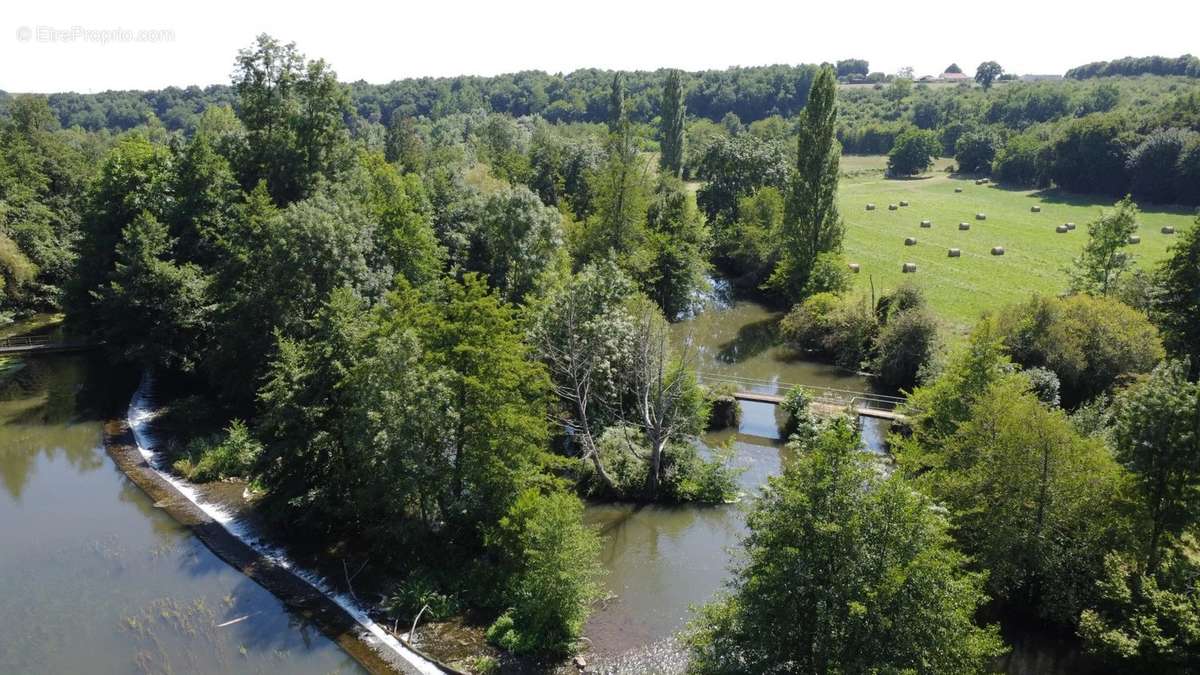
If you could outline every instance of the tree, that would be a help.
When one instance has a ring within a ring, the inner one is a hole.
[[[946,68],[944,72],[947,73],[962,74],[963,72],[961,68],[957,63],[953,63]]]
[[[736,222],[739,216],[738,207],[739,200],[752,194],[760,188],[771,186],[783,191],[789,187],[790,168],[785,148],[778,143],[762,140],[749,133],[732,138],[719,137],[710,144],[697,169],[697,176],[707,182],[697,191],[697,204],[704,211],[709,223],[714,227],[718,251],[726,251],[735,242],[723,229],[725,225]]]
[[[926,306],[921,305],[896,312],[889,316],[880,330],[875,342],[874,371],[879,382],[893,390],[910,390],[923,380],[926,368],[932,360],[938,348],[938,322]]]
[[[1054,372],[1061,381],[1063,405],[1073,407],[1112,389],[1126,379],[1153,369],[1164,354],[1158,332],[1146,316],[1114,299],[1084,295],[1061,298],[1036,298],[1004,309],[998,315],[998,331],[1013,361],[1026,368],[1044,367]]]
[[[1128,191],[1129,181],[1127,160],[1130,142],[1125,116],[1115,113],[1095,113],[1069,122],[1058,133],[1050,144],[1047,171],[1049,177],[1059,186],[1072,192],[1105,194],[1120,197]]]
[[[1165,547],[1178,541],[1200,514],[1200,430],[1200,383],[1188,382],[1188,362],[1174,361],[1159,365],[1148,378],[1122,393],[1117,400],[1113,438],[1116,457],[1133,475],[1150,525],[1144,542],[1143,573],[1152,577],[1158,573]]]
[[[672,351],[669,327],[657,306],[643,299],[635,299],[630,308],[633,327],[627,376],[633,402],[623,421],[639,428],[644,436],[650,453],[644,459],[647,465],[646,494],[650,500],[657,498],[662,477],[664,451],[670,443],[695,437],[702,431],[707,414],[705,397],[697,382],[692,361],[693,356],[686,346],[678,356]]]
[[[309,62],[293,43],[283,44],[266,34],[260,34],[252,47],[240,50],[235,64],[234,87],[239,100],[238,114],[246,128],[248,153],[242,168],[242,185],[248,189],[263,179],[277,204],[284,205],[311,194],[317,176],[330,178],[345,165],[346,156],[342,151],[346,138],[343,114],[349,103],[347,94],[334,73],[323,60]]]
[[[417,129],[416,122],[411,116],[403,114],[400,110],[395,110],[392,115],[385,137],[385,157],[388,162],[399,165],[401,173],[419,173],[424,167],[425,154],[424,143]]]
[[[620,116],[612,121],[608,144],[608,156],[605,165],[591,177],[595,211],[588,220],[577,257],[584,262],[612,254],[620,261],[626,262],[631,252],[642,245],[645,234],[645,218],[650,189],[649,176],[650,167],[638,154],[627,115],[624,111],[623,85],[619,74],[614,77],[612,102],[613,114]]]
[[[1106,296],[1115,290],[1122,276],[1133,264],[1132,256],[1126,251],[1131,236],[1137,231],[1139,210],[1128,196],[1114,205],[1114,210],[1102,212],[1098,219],[1088,224],[1088,240],[1081,254],[1067,271],[1071,278],[1071,290],[1076,293],[1083,292]]]
[[[768,283],[794,302],[800,300],[805,292],[818,257],[824,253],[840,251],[844,226],[837,209],[840,149],[835,137],[837,116],[835,75],[831,68],[826,67],[819,73],[812,86],[808,101],[801,115],[798,144],[797,163],[790,182],[784,219],[780,233],[780,259]]]
[[[1200,143],[1200,133],[1187,129],[1167,129],[1153,132],[1130,153],[1127,163],[1128,172],[1131,179],[1131,191],[1136,199],[1161,204],[1177,203],[1182,196],[1176,188],[1180,187],[1176,179],[1180,160],[1188,146]]]
[[[144,213],[124,229],[121,242],[116,247],[113,273],[110,281],[94,293],[100,315],[107,317],[101,328],[102,335],[121,360],[134,362],[146,367],[190,372],[195,369],[211,319],[212,307],[208,294],[209,279],[198,266],[188,263],[177,265],[171,260],[172,242],[165,226],[148,213]]]
[[[891,175],[900,176],[909,176],[918,174],[927,170],[932,166],[934,157],[939,153],[940,145],[935,134],[929,131],[910,128],[899,134],[889,154],[888,170]]]
[[[623,134],[623,128],[629,124],[628,113],[625,98],[625,87],[623,75],[619,70],[613,76],[610,89],[608,113],[608,125],[610,134]]]
[[[1003,651],[996,626],[980,627],[972,622],[976,609],[987,599],[983,592],[984,575],[967,571],[967,559],[952,548],[945,520],[898,475],[884,480],[859,451],[860,440],[848,421],[841,420],[807,446],[782,476],[770,478],[770,486],[749,515],[744,564],[735,570],[730,595],[704,607],[686,637],[692,652],[691,668],[700,673],[843,672],[985,672],[991,659]]]
[[[993,132],[986,130],[965,133],[959,138],[955,146],[955,157],[959,171],[971,173],[989,173],[998,148],[1001,144],[998,137]]]
[[[869,73],[869,61],[862,59],[847,59],[843,60],[839,60],[836,65],[836,74],[838,78],[846,78],[853,75],[860,75],[864,77]]]
[[[520,302],[544,282],[546,275],[563,271],[567,264],[563,242],[564,238],[560,212],[552,207],[545,206],[529,189],[523,187],[507,188],[489,196],[484,205],[480,224],[483,264],[492,286],[500,290],[502,297],[511,302]]]
[[[1061,410],[1049,409],[1029,389],[1029,381],[1021,373],[999,376],[970,407],[966,418],[940,448],[930,445],[923,449],[935,457],[916,481],[933,498],[950,509],[958,542],[966,553],[989,571],[988,589],[1011,606],[1031,609],[1048,620],[1072,623],[1095,596],[1094,580],[1102,573],[1104,554],[1127,539],[1129,527],[1119,516],[1118,506],[1122,482],[1119,468],[1099,439],[1081,437]]]
[[[1172,245],[1169,256],[1158,267],[1155,277],[1156,284],[1161,289],[1154,299],[1153,316],[1162,330],[1167,347],[1172,353],[1190,360],[1193,380],[1200,376],[1200,323],[1195,318],[1200,315],[1200,216],[1191,227],[1181,233],[1179,241]]]
[[[411,173],[402,175],[378,153],[362,152],[358,158],[362,174],[357,185],[367,193],[361,196],[377,223],[379,237],[392,269],[417,287],[433,282],[441,274],[447,254],[438,241],[432,225],[432,208],[420,177]]]
[[[1003,69],[996,61],[984,61],[978,67],[975,76],[975,80],[986,90],[990,89],[994,81],[1003,74]]]
[[[676,70],[671,70],[664,81],[660,117],[661,153],[659,163],[663,172],[676,177],[682,176],[684,149],[684,134],[685,108],[681,74]]]
[[[648,273],[641,279],[644,291],[656,301],[669,320],[675,320],[692,307],[696,293],[707,287],[708,257],[710,234],[686,189],[678,179],[664,177],[647,212],[648,239],[647,246],[651,260],[647,266]]]

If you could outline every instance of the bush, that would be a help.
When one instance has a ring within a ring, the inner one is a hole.
[[[709,414],[706,426],[707,430],[713,431],[731,428],[735,429],[739,428],[741,417],[741,408],[734,394],[736,387],[727,383],[706,390],[706,397]]]
[[[729,453],[714,449],[712,458],[704,459],[693,444],[680,442],[667,445],[663,451],[658,501],[673,502],[723,503],[737,495],[736,477],[739,472],[729,466]],[[614,426],[605,430],[597,444],[602,459],[614,483],[612,491],[593,473],[590,462],[583,467],[584,480],[592,495],[627,500],[640,500],[645,497],[649,468],[647,462],[639,458],[650,456],[649,448],[644,445],[640,430],[629,426]]]
[[[1046,177],[1041,158],[1044,145],[1039,139],[1029,133],[1011,137],[997,152],[992,168],[993,175],[1002,183],[1018,186],[1039,187],[1046,185],[1048,181]]]
[[[886,387],[897,390],[910,390],[922,381],[928,365],[936,351],[938,342],[937,323],[933,315],[921,306],[894,312],[882,328],[876,341],[876,355],[873,366],[877,380]]]
[[[206,482],[235,477],[245,478],[249,476],[262,452],[262,445],[252,437],[248,429],[242,421],[235,419],[223,433],[194,439],[188,444],[185,456],[175,461],[172,466],[175,471],[189,481]]]
[[[832,331],[834,316],[841,302],[834,293],[819,293],[810,296],[792,308],[780,323],[780,336],[795,349],[813,351],[823,350],[825,337]]]
[[[955,159],[959,166],[959,171],[971,173],[985,173],[990,171],[1000,143],[996,133],[986,129],[967,133],[960,137],[955,146]]]
[[[802,448],[818,436],[826,425],[810,411],[811,399],[804,387],[795,387],[787,392],[780,407],[784,414],[784,420],[780,428],[780,434],[784,441],[798,443]]]
[[[487,630],[487,640],[513,653],[569,653],[580,635],[591,605],[600,595],[598,579],[602,571],[599,561],[600,545],[598,535],[582,523],[583,505],[576,496],[559,491],[546,493],[531,488],[519,496],[499,523],[496,534],[489,538],[489,543],[506,562],[510,572],[506,595],[511,607]]]
[[[441,586],[429,572],[419,571],[413,573],[395,588],[392,593],[384,602],[384,608],[388,615],[401,622],[411,623],[423,609],[427,607],[423,617],[435,620],[443,620],[452,616],[460,610],[459,600],[455,595],[444,593]]]
[[[1061,384],[1056,374],[1051,370],[1039,367],[1025,369],[1024,373],[1030,383],[1030,389],[1040,401],[1050,406],[1057,407],[1060,403],[1060,392]]]
[[[898,136],[889,154],[888,171],[890,175],[899,176],[909,176],[921,173],[929,169],[940,149],[937,136],[934,132],[916,129],[908,129]]]

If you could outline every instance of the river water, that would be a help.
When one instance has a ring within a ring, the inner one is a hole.
[[[130,382],[84,356],[32,357],[0,377],[0,673],[359,673],[362,669],[334,643],[283,607],[278,599],[220,559],[160,509],[116,468],[102,448],[101,421],[107,412],[124,409]]]

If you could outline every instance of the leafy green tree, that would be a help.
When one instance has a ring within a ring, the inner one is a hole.
[[[944,72],[947,73],[962,74],[963,72],[960,66],[959,67],[957,63],[953,63],[948,66]]]
[[[1059,186],[1071,192],[1104,194],[1120,197],[1128,192],[1129,182],[1127,159],[1131,142],[1127,119],[1117,112],[1092,114],[1066,123],[1055,136],[1048,149],[1047,175]]]
[[[749,516],[745,563],[735,570],[730,595],[702,609],[687,637],[692,651],[691,671],[701,673],[752,673],[789,672],[984,672],[1002,649],[996,626],[980,627],[973,622],[976,609],[985,602],[983,575],[966,571],[967,559],[952,548],[944,519],[899,476],[883,480],[859,450],[860,441],[849,422],[840,421],[814,441],[780,477],[772,478],[769,488]]]
[[[732,138],[718,137],[708,147],[697,169],[698,177],[706,181],[697,193],[697,205],[704,211],[708,221],[714,227],[719,252],[732,248],[733,237],[725,235],[724,224],[736,222],[739,217],[738,206],[739,200],[752,194],[762,187],[770,186],[782,191],[787,189],[790,169],[785,148],[778,143],[762,140],[748,134]]]
[[[1071,276],[1071,291],[1076,292],[1086,292],[1105,297],[1114,291],[1122,276],[1133,264],[1132,256],[1127,252],[1130,237],[1137,231],[1139,210],[1128,196],[1115,204],[1113,211],[1106,211],[1096,220],[1088,224],[1088,240],[1080,256],[1076,258],[1068,271]]]
[[[783,194],[774,186],[766,186],[741,199],[737,208],[739,219],[733,226],[724,229],[728,234],[726,256],[733,262],[733,269],[742,274],[748,281],[747,286],[758,287],[764,283],[777,264],[779,252],[776,242],[783,223],[785,211],[785,200]]]
[[[208,294],[209,278],[193,263],[175,264],[172,259],[172,242],[166,227],[148,213],[143,213],[124,229],[121,242],[116,246],[114,268],[111,279],[94,293],[99,315],[105,316],[100,333],[120,359],[149,367],[188,372],[195,370],[211,319],[212,307]]]
[[[660,167],[664,173],[677,177],[682,175],[684,151],[685,115],[685,108],[682,81],[679,71],[671,70],[664,81],[660,116],[661,122],[660,132],[661,142]]]
[[[1094,580],[1102,573],[1105,552],[1127,540],[1129,528],[1118,512],[1123,477],[1102,442],[1079,435],[1061,410],[1049,409],[1029,389],[1029,380],[1017,373],[996,379],[970,407],[967,417],[941,448],[925,447],[934,459],[917,481],[933,498],[949,507],[960,546],[989,572],[988,589],[1011,606],[1033,609],[1044,618],[1070,624],[1095,598]]]
[[[1154,300],[1153,314],[1162,331],[1169,350],[1173,353],[1190,360],[1193,380],[1200,376],[1200,323],[1195,318],[1200,315],[1200,217],[1192,227],[1181,233],[1179,241],[1172,245],[1169,256],[1160,265],[1155,276],[1156,285],[1161,289]]]
[[[837,211],[837,186],[839,178],[840,148],[836,140],[836,84],[833,69],[825,67],[814,80],[807,104],[802,113],[798,145],[798,160],[788,194],[785,216],[779,236],[781,250],[779,262],[768,283],[792,301],[800,300],[804,293],[819,254],[839,251],[845,227]]]
[[[545,275],[562,272],[567,266],[563,244],[564,237],[560,212],[556,209],[543,205],[536,195],[524,187],[506,189],[489,196],[483,208],[480,229],[484,260],[483,264],[493,287],[498,288],[505,299],[518,303],[545,282]]]
[[[234,221],[238,216],[237,209],[243,197],[227,159],[216,152],[206,133],[198,132],[175,159],[172,187],[175,198],[168,212],[172,235],[177,241],[175,249],[183,259],[208,267],[218,264],[224,240],[233,235]]]
[[[933,165],[933,160],[940,150],[940,145],[934,132],[910,128],[901,133],[896,139],[892,148],[888,155],[888,173],[897,176],[912,176],[928,170]]]
[[[608,125],[610,134],[622,134],[625,126],[629,125],[628,112],[625,97],[625,84],[623,74],[619,71],[614,74],[611,84],[608,108]]]
[[[671,320],[678,318],[692,306],[695,294],[707,286],[709,233],[690,195],[678,179],[664,177],[648,210],[647,217],[648,233],[647,246],[651,260],[642,281],[644,290],[657,302],[665,315]]]
[[[1001,140],[989,129],[963,134],[958,140],[955,147],[955,157],[959,171],[974,173],[989,173]]]
[[[440,277],[447,253],[438,241],[432,226],[432,207],[420,178],[412,173],[402,175],[379,154],[363,152],[358,159],[365,174],[359,185],[368,192],[363,197],[377,223],[378,234],[393,270],[402,275],[413,285],[419,287],[430,283]]]
[[[651,167],[637,151],[631,128],[628,124],[619,124],[616,131],[610,134],[607,161],[591,178],[590,190],[593,195],[594,212],[585,225],[582,242],[577,257],[586,262],[614,254],[619,261],[627,262],[631,253],[642,246],[645,237],[646,213],[651,192],[650,173]]]
[[[986,90],[990,89],[996,79],[1000,77],[1003,73],[1002,67],[995,61],[986,61],[979,64],[975,76],[975,81]]]
[[[1176,542],[1195,523],[1200,512],[1200,384],[1188,381],[1188,366],[1186,362],[1174,361],[1159,365],[1149,377],[1123,392],[1117,399],[1113,438],[1116,457],[1132,474],[1141,496],[1149,526],[1145,536],[1143,571],[1150,576],[1157,574],[1166,547]]]
[[[936,319],[927,307],[919,306],[898,311],[889,316],[881,328],[875,342],[874,371],[879,382],[893,390],[910,390],[921,382],[938,349],[938,325]]]
[[[424,168],[425,152],[423,140],[420,135],[415,120],[409,115],[405,115],[399,110],[395,110],[392,115],[385,137],[385,157],[388,162],[398,165],[402,173],[419,173]]]
[[[346,134],[343,116],[349,102],[346,92],[324,60],[308,61],[293,43],[283,44],[266,34],[260,34],[252,47],[240,50],[235,64],[234,87],[239,100],[238,114],[247,131],[247,152],[242,169],[242,183],[247,189],[263,179],[276,203],[283,205],[310,195],[319,176],[329,179],[347,163]]]
[[[999,313],[998,330],[1013,361],[1026,368],[1044,367],[1054,372],[1061,381],[1063,404],[1072,407],[1111,389],[1126,378],[1151,371],[1164,354],[1157,330],[1143,314],[1113,299],[1081,295],[1062,298],[1034,298],[1027,302],[1008,307]]]
[[[514,653],[542,652],[569,653],[580,636],[591,604],[602,595],[598,581],[603,571],[599,560],[600,542],[597,533],[582,524],[583,506],[576,496],[560,491],[545,493],[532,489],[522,493],[499,523],[494,545],[514,558],[508,563],[514,567],[508,591],[513,606],[488,629],[488,639]]]

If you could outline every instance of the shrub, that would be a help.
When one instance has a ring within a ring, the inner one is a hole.
[[[958,164],[959,171],[971,173],[984,173],[989,172],[996,155],[1000,140],[994,132],[985,129],[967,133],[959,138],[955,146],[955,159]]]
[[[388,615],[401,622],[412,622],[425,607],[424,618],[442,620],[451,617],[461,609],[457,596],[443,592],[442,587],[432,575],[425,571],[415,571],[396,587],[384,603],[384,608]]]
[[[795,387],[787,392],[780,407],[784,414],[784,421],[780,428],[780,436],[787,441],[797,443],[802,447],[817,437],[824,428],[823,422],[810,411],[811,399],[804,387]]]
[[[1052,371],[1046,368],[1036,367],[1025,370],[1024,373],[1030,384],[1030,390],[1036,395],[1039,400],[1048,405],[1056,407],[1060,404],[1060,390],[1061,386],[1058,376]]]
[[[706,390],[707,405],[709,412],[706,428],[710,431],[720,430],[730,428],[737,429],[740,424],[741,416],[741,408],[734,394],[736,387],[727,383]]]
[[[920,305],[891,314],[881,330],[876,341],[876,354],[873,367],[877,380],[886,387],[897,390],[910,390],[921,382],[927,367],[936,351],[938,343],[937,323],[933,315]]]
[[[602,571],[599,562],[600,545],[598,535],[582,523],[583,505],[576,496],[560,491],[546,493],[531,488],[519,496],[499,523],[496,534],[489,538],[489,543],[506,561],[511,572],[506,595],[511,607],[487,630],[487,638],[492,643],[514,653],[569,653],[580,635],[592,602],[598,598],[600,591],[598,579]]]
[[[244,422],[235,419],[223,433],[194,439],[188,444],[185,456],[174,462],[173,469],[189,481],[206,482],[234,477],[248,477],[262,452],[262,445],[252,437]]]
[[[834,315],[841,301],[834,293],[819,293],[810,296],[792,308],[780,323],[780,336],[795,348],[803,350],[819,350],[823,348],[823,341],[832,330]]]

